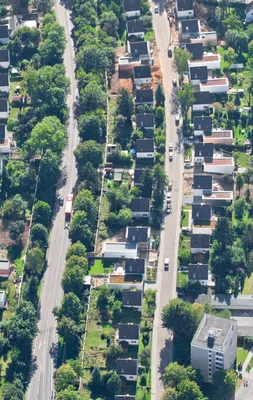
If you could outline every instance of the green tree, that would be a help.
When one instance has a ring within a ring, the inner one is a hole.
[[[235,95],[234,103],[237,108],[238,110],[238,108],[241,104],[240,95],[237,91],[236,97]]]
[[[37,0],[37,3],[36,3],[38,11],[43,13],[44,14],[45,14],[51,11],[53,5],[53,1],[51,0]]]
[[[230,29],[232,29],[240,31],[242,28],[242,23],[240,19],[237,15],[233,14],[230,14],[227,18],[222,21],[222,25],[223,24],[226,31]]]
[[[165,98],[164,90],[163,89],[162,85],[159,83],[156,90],[155,94],[156,106],[164,106]]]
[[[94,166],[92,167],[97,167],[102,163],[103,153],[103,146],[94,141],[90,140],[83,143],[79,144],[74,152],[75,157],[77,162],[78,172],[80,168],[81,168],[88,162],[89,162]]]
[[[72,386],[70,386],[57,394],[56,400],[78,400],[79,398],[78,391],[74,390],[75,389],[70,387]]]
[[[120,93],[117,99],[118,111],[118,113],[122,115],[128,119],[129,120],[130,120],[134,112],[134,104],[132,95],[131,95],[127,89],[122,88],[120,91]]]
[[[47,247],[48,237],[48,231],[46,227],[44,225],[40,224],[36,224],[32,226],[31,231],[31,240],[33,243],[36,242],[42,247]]]
[[[104,112],[100,112],[102,113],[94,113],[84,114],[79,117],[78,122],[79,133],[81,137],[84,141],[90,140],[94,140],[98,142],[100,142],[104,136],[105,135],[106,127],[106,122],[104,114]]]
[[[78,383],[78,378],[75,372],[72,367],[68,364],[63,364],[58,368],[56,372],[55,383],[55,387],[58,393],[68,388],[68,386],[72,386],[72,385],[76,386]]]
[[[41,249],[34,247],[36,248],[30,248],[27,253],[26,261],[25,266],[26,272],[27,272],[31,275],[38,275],[40,276],[42,272],[44,267],[45,259],[43,251]]]
[[[170,387],[166,389],[162,397],[162,400],[177,400],[177,394],[175,389]]]
[[[69,231],[69,236],[71,239],[73,243],[79,241],[84,244],[88,251],[90,251],[92,247],[94,237],[90,222],[86,212],[84,211],[76,211],[71,221]]]
[[[195,100],[193,87],[192,86],[190,83],[188,83],[184,85],[182,89],[180,89],[177,93],[178,99],[180,103],[182,112],[183,115],[186,116],[188,111],[189,107],[191,107]]]
[[[98,169],[94,168],[91,162],[88,162],[83,165],[78,165],[78,172],[79,178],[82,182],[82,186],[86,189],[91,191],[93,193],[98,193],[100,189],[101,182],[100,177],[100,173],[96,170]]]
[[[155,118],[156,123],[156,127],[157,127],[161,126],[164,120],[164,114],[165,116],[164,108],[160,106],[159,105],[156,109]]]
[[[52,212],[51,208],[49,204],[43,201],[37,201],[34,207],[33,212],[33,222],[36,223],[42,224],[48,228],[50,225],[52,216]]]
[[[132,214],[131,209],[127,208],[125,208],[120,210],[117,216],[117,221],[118,225],[123,227],[131,223],[132,219]]]
[[[165,369],[164,377],[166,384],[172,387],[177,387],[181,381],[183,381],[187,379],[197,382],[198,380],[198,376],[196,370],[195,370],[190,366],[186,367],[182,365],[180,365],[176,362],[175,362],[168,364],[168,365]]]
[[[65,293],[73,292],[77,296],[81,299],[83,292],[83,282],[85,275],[85,271],[81,268],[78,266],[74,267],[76,268],[71,268],[65,269],[62,279],[62,286]]]
[[[74,201],[73,207],[74,211],[74,212],[79,211],[85,211],[89,217],[89,222],[91,227],[95,228],[96,222],[97,220],[98,208],[93,195],[89,190],[84,189],[79,192]]]
[[[248,45],[248,52],[251,58],[253,55],[253,41],[252,39]]]
[[[236,180],[236,187],[239,192],[239,196],[240,194],[240,192],[244,185],[244,176],[242,174],[238,174]]]
[[[108,36],[112,36],[116,38],[117,38],[118,34],[117,33],[119,22],[118,18],[113,11],[109,11],[107,12],[103,12],[100,17],[100,22],[101,28],[105,31]]]
[[[59,320],[63,317],[71,318],[72,319],[77,323],[81,322],[80,321],[83,310],[83,307],[81,302],[79,298],[73,293],[66,293],[68,294],[64,294],[61,307],[55,307],[54,310],[54,316],[55,314]]]
[[[11,222],[9,229],[10,234],[10,238],[15,241],[17,242],[21,242],[22,240],[22,235],[25,229],[25,225],[24,221],[20,221],[22,220],[14,222],[16,221]]]
[[[177,388],[177,400],[208,400],[208,399],[204,397],[199,387],[196,383],[187,379],[180,382]]]
[[[175,48],[174,51],[174,65],[179,75],[180,75],[185,72],[188,71],[188,60],[190,60],[192,59],[192,55],[187,49],[183,48]]]
[[[86,247],[79,241],[73,244],[68,248],[66,256],[66,260],[68,260],[71,256],[86,257]]]
[[[63,53],[66,45],[66,41],[64,27],[59,24],[55,21],[56,22],[43,24],[42,33],[42,37],[43,41],[40,45],[38,49],[40,56],[40,61],[41,65],[49,65],[60,64],[62,61]]]
[[[168,181],[168,179],[163,167],[161,165],[157,164],[156,164],[153,170],[153,197],[154,207],[157,208],[162,207],[164,199],[164,194],[167,187]]]
[[[121,390],[121,380],[119,376],[115,373],[113,373],[111,377],[108,380],[106,385],[107,391],[108,391],[110,395],[114,396],[115,395],[120,394]]]
[[[224,52],[224,56],[225,62],[226,60],[229,64],[233,64],[236,60],[238,56],[235,51],[232,47],[230,47]]]
[[[143,197],[151,198],[153,181],[153,171],[150,169],[146,168],[143,173],[141,177],[141,193]]]
[[[23,389],[24,389],[22,381],[18,379],[14,379],[12,383],[10,383],[8,382],[3,385],[2,394],[3,396],[3,400],[23,400],[24,396],[24,394]]]
[[[25,218],[25,213],[28,206],[26,201],[23,200],[21,196],[18,194],[13,197],[4,201],[2,208],[2,212],[3,218],[10,220],[24,220]]]
[[[40,166],[39,180],[40,184],[39,187],[39,191],[43,192],[52,190],[52,189],[55,185],[60,175],[60,170],[59,157],[55,154],[49,149],[47,149],[41,161]]]
[[[214,374],[213,381],[213,390],[212,399],[215,400],[217,399],[222,400],[229,400],[234,395],[236,386],[236,378],[235,371],[233,370],[219,370]]]
[[[76,59],[77,66],[79,69],[82,68],[85,73],[102,74],[107,70],[112,70],[113,65],[115,56],[115,50],[111,47],[98,45],[93,43],[81,47],[77,54]],[[101,89],[94,78],[90,83],[88,83],[86,87],[90,85],[94,85],[94,87]],[[104,108],[105,103],[104,106],[99,108]]]
[[[247,208],[246,206],[246,202],[245,198],[240,198],[234,202],[234,210],[235,218],[241,220],[243,217]]]
[[[106,94],[102,88],[102,87],[95,83],[90,82],[81,92],[80,95],[80,112],[82,113],[95,111],[99,109],[105,109],[106,107]]]
[[[122,354],[123,353],[123,349],[121,345],[112,343],[107,349],[106,351],[107,365],[109,369],[113,368],[115,362]]]
[[[75,255],[73,255],[69,257],[66,262],[66,268],[73,268],[77,266],[78,266],[84,270],[85,274],[87,274],[88,270],[88,262],[86,257]]]
[[[150,366],[151,361],[150,360],[151,353],[150,349],[146,347],[146,348],[143,349],[140,355],[140,359],[141,363],[142,366],[146,367]]]

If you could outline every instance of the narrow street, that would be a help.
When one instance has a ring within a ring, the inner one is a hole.
[[[153,23],[163,77],[163,82],[166,98],[166,125],[167,129],[166,142],[166,161],[165,166],[169,180],[173,182],[172,195],[172,213],[166,216],[161,235],[160,250],[157,281],[157,305],[154,323],[152,347],[152,400],[160,400],[164,389],[161,376],[165,368],[172,359],[173,343],[170,339],[167,329],[162,328],[161,317],[161,312],[164,306],[172,299],[176,297],[177,261],[179,236],[180,232],[180,222],[183,187],[183,146],[177,134],[177,128],[175,124],[175,114],[171,112],[174,107],[171,96],[173,92],[172,79],[178,78],[172,67],[173,58],[168,58],[168,47],[174,48],[173,44],[170,46],[170,29],[166,13],[159,4],[159,14],[154,14],[154,3],[152,3]],[[169,142],[173,143],[173,161],[169,163],[168,152]],[[169,267],[169,271],[164,271],[164,260],[167,256],[170,260]]]
[[[51,231],[47,256],[48,267],[44,276],[41,290],[39,332],[34,342],[33,351],[33,362],[31,368],[31,379],[29,383],[26,399],[33,400],[50,400],[53,388],[53,376],[55,369],[55,362],[57,355],[57,345],[58,341],[56,329],[56,321],[52,313],[53,308],[60,305],[63,293],[61,287],[61,280],[64,269],[66,252],[70,243],[68,237],[68,230],[64,229],[65,216],[63,207],[55,211],[56,213],[52,230]],[[70,93],[68,97],[68,105],[70,113],[68,128],[68,147],[65,152],[63,159],[62,167],[66,176],[66,183],[59,191],[59,195],[63,195],[65,200],[68,193],[71,193],[76,181],[77,174],[73,152],[78,143],[78,134],[74,118],[73,110],[75,99],[77,95],[77,88],[75,80],[75,64],[73,43],[71,37],[71,29],[72,29],[69,12],[61,5],[56,0],[55,9],[58,22],[65,28],[67,43],[64,59],[67,77],[70,79]]]

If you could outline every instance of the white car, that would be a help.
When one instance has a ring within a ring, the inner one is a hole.
[[[171,151],[169,151],[169,160],[172,161],[173,159],[173,152]]]
[[[184,164],[184,168],[189,169],[193,167],[193,163],[189,162],[185,162]]]
[[[167,213],[171,213],[171,205],[169,202],[167,205],[166,211]]]
[[[169,143],[169,151],[172,151],[173,149],[173,144],[171,143]]]
[[[155,6],[154,10],[155,14],[158,14],[159,11],[158,6]]]
[[[169,267],[169,258],[165,258],[164,263],[164,270],[167,271],[168,271]]]
[[[172,182],[170,181],[168,185],[168,188],[170,192],[172,189]]]
[[[167,193],[167,198],[166,196],[167,200],[170,199],[171,199],[171,191],[170,191],[168,192]]]

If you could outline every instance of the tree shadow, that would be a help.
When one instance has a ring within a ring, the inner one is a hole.
[[[177,95],[177,90],[173,89],[175,90],[172,90],[171,95],[171,101],[170,99],[171,107],[171,114],[174,115],[179,113],[179,109],[180,105]]]
[[[33,376],[38,368],[37,359],[37,357],[33,355],[31,357],[30,365],[30,369],[27,380],[27,386],[28,386]]]
[[[57,368],[58,366],[58,351],[59,347],[58,343],[52,343],[52,345],[51,345],[49,353],[51,358],[53,359],[54,367]]]
[[[163,383],[164,385],[165,383],[165,382],[163,378],[163,375],[165,371],[165,369],[168,365],[171,359],[170,353],[171,341],[169,340],[165,340],[165,344],[164,348],[160,351],[160,362],[158,370],[161,376],[160,379]]]

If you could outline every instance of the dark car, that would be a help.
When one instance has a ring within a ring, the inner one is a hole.
[[[60,196],[59,201],[60,206],[63,206],[64,202],[64,197],[62,196]]]
[[[172,56],[172,49],[169,48],[168,51],[168,57],[171,58]]]

